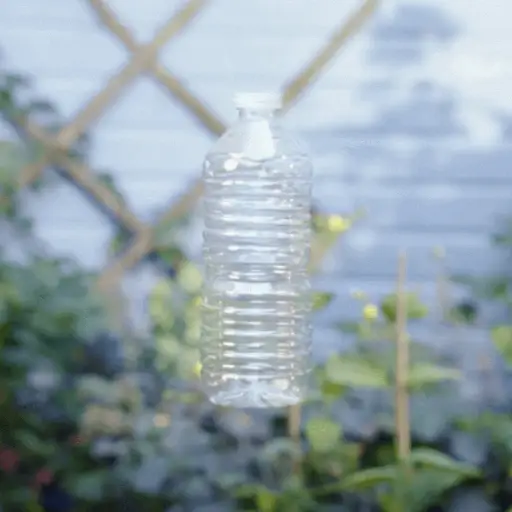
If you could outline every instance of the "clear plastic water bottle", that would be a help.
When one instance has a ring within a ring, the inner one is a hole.
[[[310,160],[297,142],[280,128],[276,113],[281,107],[281,96],[267,93],[244,93],[235,95],[235,104],[239,112],[239,119],[218,141],[205,159],[203,174],[204,184],[204,237],[203,252],[205,268],[202,329],[202,382],[206,393],[212,402],[220,405],[238,407],[279,407],[299,403],[307,392],[310,369],[311,328],[310,323],[311,298],[308,271],[311,232],[310,223],[312,172]]]

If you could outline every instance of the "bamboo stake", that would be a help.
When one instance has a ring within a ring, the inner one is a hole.
[[[396,350],[395,373],[395,416],[397,475],[394,487],[394,495],[396,512],[407,512],[406,494],[408,485],[407,479],[410,474],[409,460],[410,461],[411,444],[408,379],[409,367],[409,343],[407,331],[407,307],[406,284],[407,262],[406,255],[403,251],[399,256],[398,263],[397,288],[396,293]]]
[[[288,421],[287,425],[288,429],[288,435],[295,445],[299,454],[300,452],[300,444],[301,422],[301,412],[302,412],[300,404],[296,404],[288,408]],[[294,474],[298,475],[301,471],[301,461],[299,457],[295,462],[293,468]]]
[[[342,233],[336,233],[328,232],[325,234],[321,234],[313,238],[312,249],[310,257],[309,269],[310,273],[317,271],[321,264],[327,252],[331,249]],[[301,420],[302,412],[302,408],[301,403],[288,407],[287,425],[288,429],[288,434],[296,446],[300,449]],[[300,474],[301,468],[300,459],[294,466],[294,474]]]
[[[295,441],[299,441],[300,435],[300,426],[301,412],[301,408],[300,404],[289,406],[288,423],[288,433],[291,438]]]
[[[411,449],[411,440],[409,410],[408,377],[409,369],[409,345],[407,331],[407,308],[405,288],[406,281],[407,263],[406,254],[401,252],[398,263],[397,291],[396,326],[396,370],[395,393],[395,416],[397,441],[396,452],[397,458],[399,462],[404,463],[408,461]]]

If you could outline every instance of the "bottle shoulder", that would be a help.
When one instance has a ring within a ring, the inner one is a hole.
[[[310,158],[303,142],[296,135],[291,133],[279,124],[265,121],[247,121],[236,123],[227,129],[221,137],[216,141],[207,154],[205,158],[217,160],[220,155],[244,154],[257,160],[263,160],[277,157],[288,156],[306,160]]]

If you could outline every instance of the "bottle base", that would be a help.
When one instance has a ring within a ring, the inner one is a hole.
[[[242,378],[234,378],[225,381],[221,384],[212,389],[212,386],[207,386],[205,390],[209,400],[216,405],[228,407],[245,408],[276,408],[289,406],[298,404],[304,400],[305,393],[303,387],[295,385],[287,379],[277,379],[279,378],[253,380]]]

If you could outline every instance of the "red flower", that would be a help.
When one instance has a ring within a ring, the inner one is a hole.
[[[20,460],[20,458],[17,452],[14,450],[8,448],[6,449],[0,449],[0,470],[1,470],[7,473],[11,473],[17,470]]]
[[[36,488],[40,488],[42,486],[50,484],[53,480],[53,474],[50,470],[43,468],[36,473],[35,478],[35,484]]]
[[[70,437],[69,441],[72,446],[79,446],[83,444],[84,444],[84,440],[81,436],[77,435],[75,435]]]

